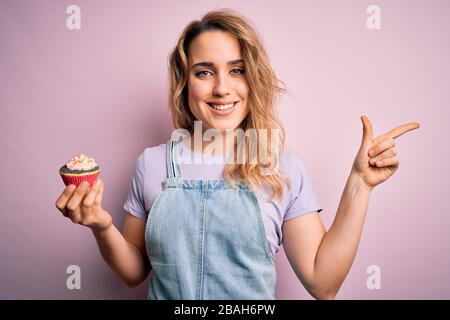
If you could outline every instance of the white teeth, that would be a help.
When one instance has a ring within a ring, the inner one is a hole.
[[[215,109],[220,110],[226,110],[232,108],[235,104],[236,103],[233,103],[229,104],[222,105],[216,104],[208,104]]]

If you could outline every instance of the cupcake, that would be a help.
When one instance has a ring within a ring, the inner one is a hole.
[[[88,181],[88,182],[91,187],[94,183],[101,170],[98,165],[93,158],[83,154],[72,156],[72,158],[65,165],[60,168],[59,172],[65,185],[73,184],[77,186],[84,181]]]

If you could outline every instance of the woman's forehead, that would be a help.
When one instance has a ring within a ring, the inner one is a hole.
[[[205,32],[196,37],[191,43],[189,49],[189,61],[191,65],[205,61],[220,65],[221,64],[226,64],[230,61],[234,60],[241,59],[240,52],[240,46],[238,41],[234,36],[229,33],[221,31],[217,31],[213,32]]]

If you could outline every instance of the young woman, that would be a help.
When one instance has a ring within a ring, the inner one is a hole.
[[[113,225],[111,215],[102,207],[103,183],[100,178],[92,188],[85,184],[67,187],[56,202],[57,209],[74,222],[91,227],[104,260],[129,286],[134,287],[143,282],[152,270],[148,294],[149,299],[274,299],[276,278],[274,256],[282,243],[291,266],[306,289],[317,299],[334,299],[354,260],[372,190],[395,173],[399,165],[394,138],[419,127],[417,123],[406,124],[376,138],[372,137],[372,127],[369,118],[362,116],[363,132],[362,142],[353,164],[332,226],[326,232],[319,216],[321,208],[304,165],[293,152],[285,151],[283,130],[275,111],[276,94],[282,92],[263,47],[255,31],[243,17],[229,9],[208,12],[200,21],[191,22],[185,29],[169,58],[170,86],[170,103],[174,127],[194,136],[200,128],[200,139],[170,139],[168,143],[145,149],[136,162],[130,193],[124,207],[127,213],[122,233]],[[231,131],[254,132],[253,138],[228,140],[211,149],[211,139],[203,139],[208,130],[215,130],[215,143]],[[267,157],[251,156],[249,151],[252,141],[260,150],[267,151]],[[181,153],[184,159],[202,159],[193,163],[176,161]],[[263,137],[264,129],[276,132],[268,140]],[[234,152],[244,155],[241,161],[236,161]]]

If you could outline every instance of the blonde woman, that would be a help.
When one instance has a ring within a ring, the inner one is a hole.
[[[130,192],[124,207],[127,212],[122,233],[115,227],[110,214],[102,207],[103,183],[100,178],[92,188],[85,184],[67,187],[56,202],[57,209],[74,222],[91,227],[103,258],[128,286],[136,287],[150,275],[148,299],[275,299],[276,272],[274,258],[281,244],[296,275],[311,295],[318,299],[334,299],[354,260],[372,189],[395,173],[400,164],[393,139],[420,126],[416,122],[404,125],[374,139],[368,117],[362,117],[363,135],[361,146],[356,156],[333,223],[327,232],[319,216],[321,207],[303,163],[294,153],[284,149],[284,132],[275,111],[277,94],[283,91],[271,67],[264,49],[255,31],[244,17],[233,11],[223,9],[209,12],[199,21],[193,21],[184,30],[169,58],[170,87],[169,94],[174,127],[186,133],[181,139],[169,139],[168,143],[145,149],[136,161]],[[220,147],[210,148],[213,139],[203,139],[208,130],[215,130],[215,140],[219,140],[231,131],[254,132],[246,139],[223,139]],[[258,148],[267,151],[265,159],[250,153],[250,144],[256,142]],[[188,138],[197,128],[202,140]],[[265,139],[262,134],[266,129],[276,133]],[[180,154],[185,159],[198,159],[202,161],[179,161]],[[236,162],[235,151],[244,156]]]

